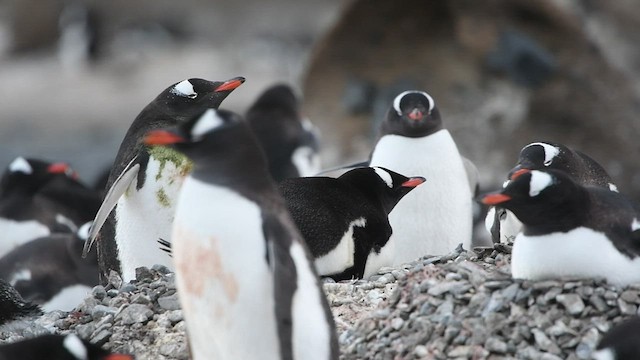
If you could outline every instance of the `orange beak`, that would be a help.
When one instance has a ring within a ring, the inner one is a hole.
[[[226,81],[217,88],[213,91],[215,92],[228,91],[234,90],[245,82],[245,78],[243,77],[237,77]]]
[[[481,202],[486,205],[497,205],[504,202],[508,201],[512,199],[510,196],[500,193],[491,193],[493,194],[488,194],[483,197],[482,196]]]
[[[132,355],[120,354],[110,354],[110,355],[105,356],[103,360],[134,360],[134,358]]]
[[[423,177],[413,177],[408,180],[402,183],[401,185],[402,187],[406,187],[413,188],[418,186],[425,182],[427,180]]]
[[[511,175],[510,179],[513,180],[514,180],[520,176],[527,173],[531,171],[531,170],[524,168],[523,168],[516,171]]]
[[[145,145],[169,145],[177,143],[185,142],[186,139],[174,133],[164,130],[155,130],[148,132],[143,141]]]
[[[54,163],[48,166],[47,170],[49,173],[56,174],[63,174],[67,172],[70,168],[68,164],[60,162],[58,163]]]

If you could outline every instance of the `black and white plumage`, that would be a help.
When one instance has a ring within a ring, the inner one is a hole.
[[[0,277],[0,326],[10,321],[29,316],[37,316],[42,314],[42,311],[38,305],[25,301],[23,297],[7,282]]]
[[[580,278],[605,277],[610,283],[621,286],[640,281],[640,214],[638,205],[619,193],[601,187],[580,185],[564,172],[554,170],[524,170],[500,191],[483,196],[481,200],[484,204],[503,207],[511,211],[523,224],[523,231],[516,236],[512,252],[512,277],[534,280],[565,277]]]
[[[76,335],[72,333],[65,335],[57,335],[49,334],[12,343],[0,345],[0,360],[40,360],[44,359],[51,360],[134,360],[133,356],[121,354],[113,354],[88,341],[81,339]]]
[[[302,116],[298,99],[290,86],[283,84],[279,84],[271,87],[261,94],[247,112],[246,119],[254,132],[267,157],[269,172],[277,182],[287,178],[316,175],[320,170],[319,145],[318,141],[317,130],[309,120]]]
[[[75,232],[79,226],[93,218],[100,204],[100,196],[98,192],[88,188],[77,180],[77,175],[67,163],[52,163],[36,159],[18,157],[9,164],[0,181],[0,233],[4,235],[0,241],[0,257],[17,247],[39,237],[48,235],[54,232]]]
[[[517,163],[509,172],[509,179],[523,169],[533,170],[554,169],[562,171],[571,176],[574,180],[583,185],[592,185],[610,189],[617,192],[617,188],[604,168],[593,159],[582,152],[570,148],[562,144],[544,141],[530,143],[521,149]],[[492,207],[487,214],[485,225],[491,236],[494,243],[512,241],[521,230],[522,226],[515,216],[506,209],[498,207]]]
[[[151,132],[146,143],[171,145],[191,158],[194,164],[193,172],[187,177],[181,191],[174,222],[172,252],[176,267],[176,282],[190,338],[193,359],[338,359],[338,349],[333,319],[310,256],[267,169],[266,161],[257,141],[246,123],[233,113],[212,109],[173,130]]]
[[[337,178],[323,177],[312,177],[288,179],[280,182],[279,187],[291,214],[314,258],[319,275],[332,277],[336,281],[370,276],[383,266],[392,266],[393,257],[381,258],[381,253],[393,231],[388,219],[388,215],[403,197],[426,180],[421,177],[410,178],[381,167],[365,167],[351,170]],[[393,254],[390,250],[385,254]]]
[[[432,97],[423,91],[407,91],[398,95],[388,111],[386,119],[381,123],[380,136],[371,155],[370,166],[381,166],[403,174],[426,177],[429,182],[428,186],[421,186],[403,199],[390,214],[389,219],[394,232],[389,242],[394,242],[395,254],[394,264],[406,263],[426,254],[442,254],[449,253],[461,243],[467,248],[471,247],[472,229],[472,198],[477,186],[476,182],[476,170],[472,163],[461,156],[451,135],[443,126],[439,111]]]
[[[36,239],[13,250],[0,259],[0,278],[7,280],[25,299],[39,305],[47,312],[57,310],[70,311],[79,304],[99,281],[95,248],[86,258],[82,258],[82,250],[88,234],[90,222],[81,227],[77,233],[57,233],[44,237]]]
[[[170,241],[171,228],[178,192],[184,178],[190,172],[191,164],[187,158],[171,149],[146,147],[142,141],[146,132],[158,128],[177,125],[209,108],[217,108],[230,93],[244,82],[244,78],[238,77],[223,82],[198,79],[188,79],[169,86],[144,108],[133,122],[125,136],[118,152],[107,183],[107,192],[94,222],[86,249],[98,238],[98,257],[101,276],[107,276],[112,269],[119,272],[125,281],[135,278],[135,267],[158,264],[173,268],[170,257],[156,246],[159,239]]]
[[[640,358],[640,343],[638,339],[640,336],[640,317],[634,316],[615,326],[604,335],[592,355],[592,358],[596,360],[636,360]]]

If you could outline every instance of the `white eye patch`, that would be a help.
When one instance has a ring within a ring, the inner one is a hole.
[[[531,197],[537,196],[538,194],[549,186],[553,184],[553,177],[549,174],[544,172],[536,171],[531,171],[531,175],[529,193]]]
[[[381,168],[377,167],[373,167],[374,170],[377,175],[386,183],[389,188],[393,188],[393,181],[391,175],[386,171]]]
[[[14,160],[13,160],[9,166],[9,171],[12,172],[21,172],[26,174],[30,174],[34,173],[32,168],[27,161],[27,160],[22,157],[19,157]]]
[[[171,92],[179,96],[191,98],[195,98],[198,95],[194,90],[193,86],[188,79],[183,81],[175,85],[171,90]]]
[[[405,91],[400,94],[394,99],[393,103],[393,107],[398,115],[402,115],[402,112],[400,108],[400,103],[403,97],[409,94],[414,93],[421,94],[426,97],[429,103],[429,107],[428,111],[431,112],[435,105],[435,103],[433,99],[430,95],[425,92],[414,90],[408,90],[410,91]]]
[[[532,143],[526,146],[526,147],[535,146],[535,145],[543,147],[545,155],[545,159],[543,164],[544,166],[548,166],[552,163],[554,158],[560,153],[560,149],[559,148],[546,143],[538,142],[534,143]]]
[[[192,138],[195,140],[202,138],[205,134],[222,125],[226,122],[219,116],[216,110],[212,109],[207,109],[203,114],[197,121],[193,127],[191,131]]]

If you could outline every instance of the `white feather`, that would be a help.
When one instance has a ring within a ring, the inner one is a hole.
[[[25,268],[12,273],[9,280],[10,285],[15,286],[18,281],[29,281],[32,279],[32,275],[31,271],[27,268]]]
[[[364,227],[366,224],[366,219],[361,217],[361,218],[355,220],[350,223],[345,233],[342,237],[338,245],[328,253],[320,257],[315,259],[315,265],[319,275],[330,275],[339,273],[354,265],[354,242],[353,237],[354,227]]]
[[[42,305],[42,309],[46,312],[55,311],[53,310],[71,311],[86,298],[91,291],[91,287],[85,285],[77,284],[65,288],[56,294],[48,301]]]
[[[427,99],[429,103],[429,108],[428,110],[429,112],[434,109],[435,103],[433,99],[430,95],[425,92],[413,90],[408,90],[410,91],[405,91],[396,96],[393,102],[393,107],[397,114],[400,116],[402,115],[402,111],[400,108],[400,103],[403,97],[411,93],[418,93],[424,95]]]
[[[4,218],[0,218],[0,234],[2,234],[2,238],[0,242],[0,258],[12,250],[20,246],[37,238],[43,237],[50,234],[50,229],[46,226],[35,220],[21,221],[17,221]]]
[[[391,175],[386,171],[379,167],[373,167],[373,168],[375,172],[380,178],[380,179],[384,181],[389,188],[393,188],[393,181]]]
[[[209,132],[221,126],[225,123],[220,117],[215,109],[207,109],[201,116],[197,121],[191,130],[191,134],[194,140],[200,139],[204,135]]]
[[[559,148],[546,143],[538,142],[534,142],[524,147],[526,148],[532,146],[542,146],[545,154],[545,159],[543,164],[544,166],[548,166],[552,163],[554,158],[560,153],[560,149]]]
[[[531,171],[531,175],[529,191],[529,196],[532,197],[539,195],[539,193],[548,187],[553,184],[553,178],[550,174],[535,170]]]
[[[371,166],[381,166],[403,174],[414,176],[422,176],[428,179],[428,183],[413,190],[399,202],[389,216],[393,232],[390,245],[395,246],[394,264],[399,265],[428,254],[445,254],[454,250],[461,242],[466,249],[470,247],[472,226],[472,197],[465,168],[457,148],[448,131],[444,129],[428,136],[419,138],[411,138],[395,135],[385,135],[378,142],[372,155]]]
[[[34,173],[32,168],[29,164],[27,160],[22,157],[18,157],[12,161],[9,166],[9,171],[12,172],[21,172],[26,174],[30,174]]]
[[[512,253],[512,274],[514,278],[528,279],[532,280],[551,279],[566,277],[573,278],[585,278],[604,277],[612,284],[622,286],[640,281],[640,257],[631,259],[619,252],[605,234],[584,227],[580,227],[565,233],[555,233],[538,236],[528,236],[521,233],[516,237]]]
[[[175,85],[171,90],[171,92],[179,96],[191,98],[195,98],[198,95],[194,90],[193,86],[188,79],[187,79]]]

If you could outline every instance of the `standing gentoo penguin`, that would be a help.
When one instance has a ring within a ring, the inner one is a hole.
[[[47,235],[53,232],[75,232],[79,226],[93,218],[100,204],[100,197],[98,192],[88,188],[77,180],[77,175],[68,164],[60,162],[56,163],[51,163],[35,159],[29,159],[18,157],[9,164],[0,181],[0,233],[2,237],[0,241],[0,257],[17,247],[36,238]]]
[[[158,239],[169,241],[177,196],[184,177],[191,171],[191,162],[182,155],[170,149],[159,147],[147,148],[142,141],[145,134],[150,130],[179,124],[209,108],[217,108],[230,93],[244,82],[244,78],[238,77],[222,82],[213,82],[201,79],[188,79],[170,86],[145,107],[133,122],[122,142],[107,183],[107,193],[96,217],[85,250],[85,254],[98,235],[98,258],[101,275],[106,277],[112,269],[119,272],[125,282],[135,278],[135,268],[160,264],[173,269],[171,258],[158,248]]]
[[[600,187],[580,185],[564,172],[553,170],[524,170],[500,191],[486,195],[480,199],[486,205],[501,206],[513,212],[523,224],[523,230],[516,237],[512,251],[512,277],[533,280],[564,277],[581,278],[605,277],[612,284],[623,286],[640,280],[640,212],[637,205],[619,193]]]
[[[246,119],[254,132],[267,157],[269,171],[273,178],[278,181],[288,178],[316,175],[320,170],[320,161],[318,153],[319,146],[315,128],[310,121],[302,116],[299,107],[299,102],[290,86],[282,84],[269,87],[249,109],[246,115]]]
[[[389,223],[388,215],[400,200],[407,194],[425,181],[423,177],[410,178],[381,167],[365,167],[351,170],[338,178],[322,177],[292,178],[280,182],[279,187],[291,214],[315,260],[316,269],[321,276],[329,276],[338,281],[347,279],[368,277],[376,272],[381,266],[392,266],[393,256],[382,260],[380,253],[394,230]]]
[[[422,91],[405,91],[395,98],[386,118],[381,124],[380,137],[371,155],[370,166],[379,166],[388,168],[403,174],[419,175],[428,179],[429,185],[420,187],[407,196],[390,214],[389,219],[394,232],[390,240],[395,248],[395,264],[405,263],[427,254],[443,254],[451,252],[462,242],[465,248],[470,248],[472,233],[472,195],[476,188],[476,184],[471,182],[467,167],[473,164],[462,158],[450,134],[443,126],[438,109],[431,96]]]
[[[42,314],[40,307],[36,305],[24,300],[20,294],[7,282],[0,277],[0,326],[8,322],[22,317],[31,316],[37,316]]]
[[[573,150],[563,144],[548,142],[532,142],[521,149],[517,163],[509,173],[509,178],[523,169],[533,170],[554,169],[562,171],[568,174],[577,182],[583,185],[599,186],[617,192],[617,188],[613,183],[610,177],[603,167],[590,157],[582,152]],[[521,230],[522,225],[514,215],[506,209],[498,207],[491,207],[487,215],[485,225],[492,237],[494,243],[503,242],[511,242]]]
[[[82,258],[82,250],[87,237],[90,222],[80,228],[77,233],[57,233],[31,241],[11,251],[0,259],[0,278],[7,280],[25,299],[39,305],[47,312],[55,310],[72,311],[99,282],[96,252],[94,248],[90,253],[90,257]]]
[[[169,145],[188,156],[194,163],[193,171],[184,182],[177,205],[173,229],[172,253],[176,268],[176,283],[190,338],[192,353],[195,360],[216,359],[338,359],[338,348],[333,319],[310,256],[275,184],[269,175],[264,155],[249,127],[239,116],[228,111],[209,109],[200,116],[169,131],[156,130],[147,136],[146,144]]]
[[[640,359],[640,343],[638,339],[640,336],[640,317],[634,316],[617,325],[607,332],[600,341],[591,357],[596,360],[635,360]]]
[[[24,340],[18,342],[0,345],[0,360],[40,360],[44,359],[51,360],[134,360],[133,356],[121,354],[112,354],[108,351],[103,349],[98,346],[80,338],[76,335],[71,333],[66,335],[56,335],[50,334]]]

